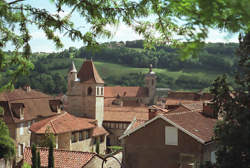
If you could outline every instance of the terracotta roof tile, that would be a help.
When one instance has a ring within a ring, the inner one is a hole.
[[[148,107],[104,107],[104,121],[124,122],[130,122],[136,117],[137,119],[148,120]]]
[[[144,87],[130,87],[114,86],[110,86],[108,87],[104,87],[104,97],[117,97],[117,95],[121,96],[122,97],[147,97],[148,95],[148,89]]]
[[[44,134],[47,128],[49,127],[51,132],[55,134],[58,134],[66,132],[72,132],[74,131],[87,129],[94,128],[95,126],[93,123],[95,120],[85,118],[77,117],[74,116],[66,112],[62,112],[64,113],[54,116],[48,118],[37,122],[31,125],[30,130],[35,133],[38,134]]]
[[[28,92],[22,89],[16,89],[12,91],[7,91],[0,94],[1,100],[7,101],[10,107],[11,117],[12,117],[14,122],[22,122],[27,120],[31,120],[35,119],[39,117],[46,117],[55,115],[56,113],[52,111],[49,104],[49,100],[51,100],[54,98],[50,96],[38,91],[32,89]],[[24,104],[24,109],[23,107],[24,113],[24,119],[20,121],[20,118],[16,117],[15,116],[11,110],[12,105],[17,104],[15,103],[20,103]]]
[[[98,154],[88,152],[70,151],[64,150],[54,149],[54,158],[55,168],[81,168],[85,166],[95,157],[99,159],[100,159],[100,157],[96,157],[97,155]],[[48,165],[48,149],[46,148],[38,148],[39,152],[40,150],[41,166],[43,167],[47,167]],[[26,162],[31,165],[32,164],[31,157],[32,159],[31,149],[30,147],[26,147],[24,151],[24,162]]]
[[[103,84],[104,82],[98,73],[92,61],[88,60],[83,63],[81,68],[77,75],[77,76],[80,80],[81,82],[92,83],[98,83]]]
[[[217,120],[204,116],[202,113],[198,112],[187,112],[189,111],[185,112],[172,114],[166,114],[165,117],[173,122],[183,128],[187,131],[191,133],[201,139],[205,142],[207,142],[211,141],[213,136],[214,136],[214,129],[213,129],[215,125]]]
[[[92,136],[95,136],[93,137],[107,134],[109,133],[102,127],[96,127],[93,129],[93,133]]]

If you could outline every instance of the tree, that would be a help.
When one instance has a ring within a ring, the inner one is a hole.
[[[15,146],[14,141],[10,138],[9,133],[8,127],[6,125],[2,119],[0,117],[0,159],[4,158],[5,159],[9,159],[15,156]],[[0,107],[0,113],[3,114],[3,110],[4,111],[2,107]]]
[[[37,154],[37,168],[41,168],[41,164],[40,155],[40,151],[38,151]]]
[[[98,137],[95,138],[97,139],[96,146],[96,153],[99,154],[100,152],[100,141]]]
[[[37,161],[38,161],[36,149],[36,145],[34,144],[32,144],[31,153],[32,151],[32,159],[31,157],[32,163],[32,168],[37,168]]]
[[[179,1],[171,0],[140,0],[136,1],[120,0],[106,0],[102,1],[86,0],[51,0],[56,6],[56,13],[50,12],[46,9],[33,7],[23,0],[14,0],[10,1],[4,0],[0,0],[0,59],[1,57],[0,66],[1,71],[7,71],[12,77],[6,87],[12,87],[11,83],[15,82],[17,77],[22,74],[27,74],[33,67],[30,57],[31,50],[30,43],[31,37],[29,27],[31,24],[39,29],[44,31],[48,39],[53,41],[58,48],[63,46],[60,38],[54,32],[61,32],[68,36],[73,40],[80,40],[88,46],[96,46],[98,43],[96,39],[100,37],[111,37],[112,33],[107,29],[107,25],[116,25],[122,22],[131,27],[145,38],[144,47],[152,48],[154,44],[173,44],[177,47],[181,48],[182,54],[187,57],[198,52],[203,45],[208,33],[208,28],[216,28],[230,32],[249,31],[250,27],[249,22],[249,13],[248,0],[235,1],[227,0],[213,0],[213,3],[209,0],[177,0]],[[75,28],[72,22],[71,17],[74,12],[78,12],[81,17],[90,25],[89,29],[83,32]],[[11,56],[4,52],[6,45],[11,42],[15,49]],[[64,17],[60,17],[60,12],[64,12],[64,8],[71,9],[68,15]],[[10,67],[16,68],[10,71]],[[162,36],[157,37],[158,33]],[[152,19],[144,19],[148,17]]]
[[[217,150],[216,154],[217,158],[217,166],[220,168],[249,168],[250,162],[250,120],[250,78],[250,33],[248,33],[242,38],[240,35],[239,40],[239,48],[237,52],[239,59],[238,71],[235,77],[235,88],[233,88],[227,83],[226,76],[220,77],[216,79],[211,90],[214,95],[215,110],[218,111],[220,116],[224,119],[218,122],[215,128],[215,138],[217,145]]]
[[[54,168],[54,161],[53,150],[54,146],[53,141],[50,141],[49,146],[48,162],[48,168]]]

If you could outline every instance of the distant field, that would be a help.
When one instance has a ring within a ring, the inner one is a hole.
[[[100,75],[104,78],[111,76],[120,76],[132,73],[140,73],[140,72],[144,74],[148,72],[148,68],[138,68],[130,67],[123,65],[111,63],[97,61],[93,61]],[[181,71],[169,71],[166,69],[155,68],[152,70],[158,74],[164,74],[172,78],[176,79],[181,75],[194,76],[202,78],[205,78],[209,80],[213,80],[220,74],[217,72],[209,71],[211,72],[200,72],[191,70]],[[79,58],[74,59],[74,60],[77,70],[79,70],[84,60],[84,59]],[[58,72],[62,74],[67,74],[67,69],[61,69],[52,71],[53,73]],[[66,60],[64,59],[53,59],[55,60],[51,60],[51,63],[56,61],[58,63],[63,62]],[[69,60],[68,60],[66,61],[71,61]]]

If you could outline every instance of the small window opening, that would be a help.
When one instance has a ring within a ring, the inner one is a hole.
[[[90,86],[88,89],[88,95],[89,97],[92,93],[92,88]]]

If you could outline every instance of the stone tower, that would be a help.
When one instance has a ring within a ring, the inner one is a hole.
[[[83,63],[83,64],[80,70],[77,74],[77,79],[72,88],[70,92],[69,90],[67,95],[68,99],[68,108],[67,108],[70,113],[77,116],[90,118],[92,119],[96,119],[98,123],[98,126],[101,126],[103,121],[104,113],[104,82],[99,75],[92,61],[88,60]]]
[[[72,60],[72,63],[68,73],[68,79],[67,92],[71,92],[72,88],[73,87],[75,82],[76,82],[77,78],[77,71],[74,63]]]
[[[151,63],[149,67],[149,71],[145,76],[145,86],[148,90],[149,102],[148,100],[149,104],[154,104],[156,99],[155,100],[156,90],[156,76],[155,72],[152,71],[152,65]]]

